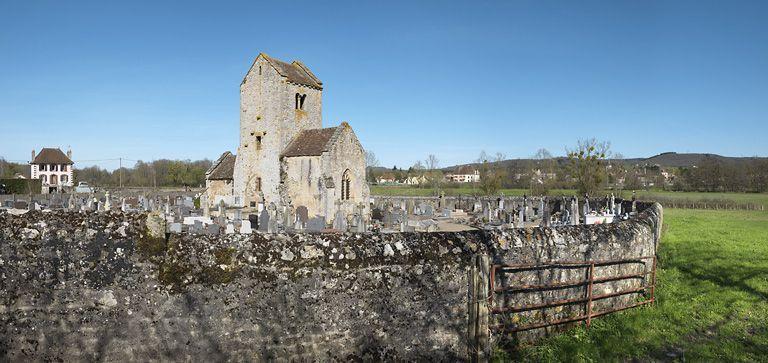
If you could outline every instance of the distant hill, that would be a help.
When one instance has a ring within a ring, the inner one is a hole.
[[[623,161],[627,164],[652,165],[658,165],[664,167],[690,167],[699,164],[704,158],[709,157],[724,163],[741,163],[750,161],[756,159],[755,157],[728,157],[715,154],[703,153],[686,153],[666,152],[647,158],[624,159]],[[757,158],[761,160],[766,158]]]
[[[662,167],[689,167],[697,165],[706,157],[710,157],[725,163],[742,163],[758,159],[768,159],[764,157],[729,157],[715,154],[705,153],[686,153],[667,152],[646,158],[631,158],[618,160],[614,159],[611,161],[620,162],[629,165],[658,165]],[[491,163],[494,164],[499,163],[506,168],[527,167],[533,163],[541,160],[530,159],[512,159]],[[440,168],[444,172],[451,172],[460,167],[467,166],[478,168],[480,163],[467,163]],[[568,162],[568,159],[564,157],[554,157],[555,161],[562,166]],[[382,167],[378,167],[373,169],[377,172],[383,172],[391,169]]]

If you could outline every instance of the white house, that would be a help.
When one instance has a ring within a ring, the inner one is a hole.
[[[446,174],[445,178],[452,182],[461,183],[474,183],[480,181],[480,175],[478,170],[473,168],[468,165],[458,167],[453,173]]]
[[[32,150],[32,159],[30,162],[31,169],[30,174],[31,179],[40,179],[42,186],[41,192],[45,194],[49,193],[62,192],[64,188],[73,186],[73,163],[71,159],[72,153],[69,149],[66,155],[59,148],[43,148],[39,154],[35,154],[35,150]]]

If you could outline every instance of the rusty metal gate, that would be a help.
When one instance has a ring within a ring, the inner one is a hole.
[[[515,313],[552,308],[568,305],[583,304],[584,313],[575,317],[569,317],[551,321],[538,322],[524,325],[503,323],[491,325],[490,329],[499,332],[511,333],[582,321],[589,327],[593,318],[619,311],[647,304],[654,302],[654,295],[656,272],[656,255],[628,259],[600,260],[581,262],[564,261],[540,264],[494,265],[490,267],[488,303],[490,314],[495,315]],[[564,269],[585,268],[586,278],[579,280],[536,285],[522,285],[500,286],[499,274],[510,274],[547,269]],[[495,306],[493,301],[511,294],[530,293],[569,288],[577,288],[584,286],[583,296],[552,301],[536,304],[503,306]],[[599,311],[593,311],[593,302],[605,299],[613,298],[634,293],[642,293],[648,299],[620,306]],[[595,295],[593,290],[596,285],[629,279],[643,279],[640,287],[605,294]],[[613,276],[595,277],[595,267],[627,265],[625,264],[643,264],[643,272]],[[651,265],[650,272],[647,268],[649,261]]]

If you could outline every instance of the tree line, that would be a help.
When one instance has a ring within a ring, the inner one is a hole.
[[[132,167],[119,168],[111,171],[95,166],[74,169],[74,182],[84,181],[93,186],[104,187],[117,187],[121,185],[125,187],[197,187],[205,185],[205,173],[212,164],[211,160],[196,160],[198,161],[161,159],[149,162],[139,161]],[[8,162],[0,157],[0,178],[13,178],[18,174],[29,176],[29,164]]]
[[[575,189],[581,194],[595,195],[606,190],[655,190],[725,192],[768,192],[768,158],[728,159],[718,158],[708,155],[695,165],[684,167],[663,167],[659,165],[625,161],[623,155],[612,152],[610,142],[593,139],[579,140],[573,148],[566,148],[566,156],[555,157],[547,149],[539,149],[530,159],[506,160],[503,153],[489,154],[484,151],[470,167],[480,172],[480,182],[473,184],[484,194],[494,194],[500,189],[528,189],[532,195],[543,195],[554,189]],[[434,162],[430,168],[420,161],[405,170],[394,167],[390,170],[377,169],[378,161],[370,152],[368,167],[368,181],[375,182],[382,173],[402,182],[414,176],[427,175],[430,182],[418,187],[447,188],[469,185],[451,183],[438,177],[452,171],[438,169]],[[429,157],[436,160],[434,155]]]

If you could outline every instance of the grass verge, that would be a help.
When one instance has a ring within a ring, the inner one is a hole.
[[[656,304],[596,319],[589,330],[580,327],[515,351],[496,351],[494,360],[549,361],[746,361],[764,361],[768,355],[768,212],[680,210],[665,210],[665,230],[659,250],[659,265]]]

